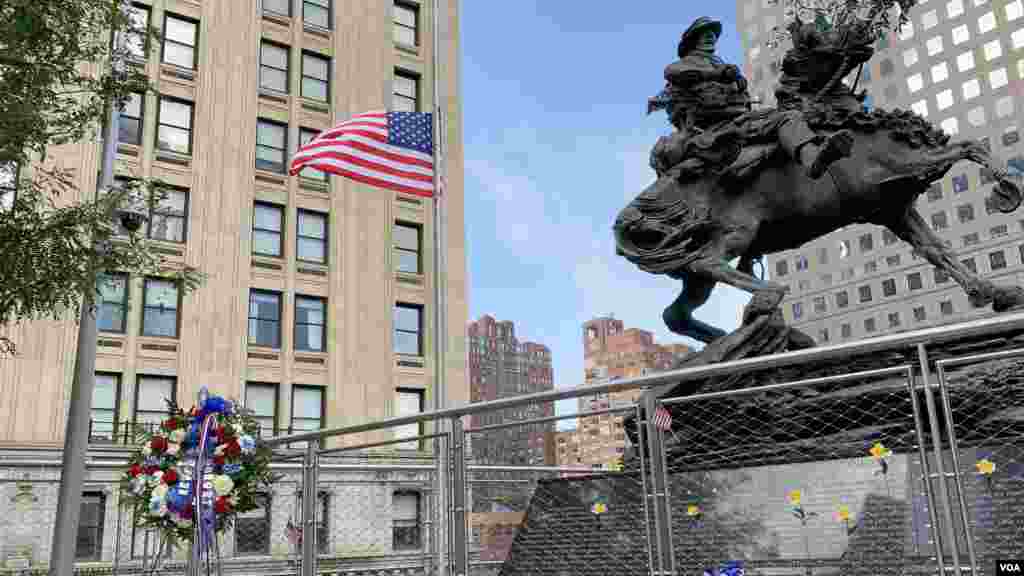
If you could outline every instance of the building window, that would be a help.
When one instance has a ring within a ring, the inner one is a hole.
[[[899,312],[893,312],[888,314],[888,320],[889,328],[897,328],[901,326],[901,321]]]
[[[836,306],[839,308],[844,308],[848,306],[849,300],[849,296],[846,291],[842,291],[835,294]]]
[[[186,237],[188,202],[188,189],[176,187],[164,186],[159,190],[160,198],[151,207],[147,225],[147,238],[180,243],[185,242]]]
[[[961,261],[962,265],[966,268],[972,273],[977,274],[977,268],[976,263],[973,257],[972,258],[968,258]]]
[[[316,510],[317,534],[317,546],[319,554],[327,554],[329,541],[330,529],[329,521],[330,515],[330,502],[329,493],[325,492],[318,492],[318,505]],[[296,516],[301,519],[302,515],[302,490],[296,492]]]
[[[75,561],[102,561],[103,535],[105,508],[105,496],[101,493],[86,492],[82,494],[82,499],[80,505],[80,516],[76,544]]]
[[[128,55],[133,59],[145,61],[149,44],[149,30],[150,12],[147,6],[131,5],[128,11],[129,28],[126,32],[125,42]]]
[[[295,304],[295,350],[323,352],[325,348],[325,332],[326,300],[322,298],[296,295]]]
[[[96,313],[98,330],[105,332],[124,333],[126,329],[126,322],[128,303],[128,276],[122,273],[102,274],[98,283],[100,295]]]
[[[874,318],[868,318],[863,321],[865,333],[871,333],[875,332],[876,328],[876,322]]]
[[[1001,250],[997,251],[989,254],[990,268],[993,271],[1001,269],[1006,268],[1007,264],[1006,262],[1005,253]]]
[[[117,435],[117,428],[120,391],[120,378],[119,374],[96,373],[91,408],[89,441],[113,441]]]
[[[991,237],[994,238],[1005,236],[1008,234],[1008,228],[1006,224],[1001,224],[990,228],[989,232]]]
[[[940,302],[940,313],[945,316],[952,315],[954,311],[952,302],[949,300]]]
[[[883,229],[882,234],[883,243],[885,246],[889,246],[898,242],[898,237],[891,231],[887,229]]]
[[[892,267],[898,267],[901,262],[901,256],[898,254],[894,255],[886,256],[886,262],[887,266]]]
[[[261,42],[260,59],[260,88],[284,94],[289,93],[289,50],[287,46],[276,44],[265,40]]]
[[[808,260],[805,256],[801,255],[797,255],[795,263],[795,267],[797,271],[802,271],[807,270],[809,265]]]
[[[141,145],[142,141],[144,100],[144,95],[137,93],[131,93],[119,113],[118,130],[118,142],[128,144],[137,145]]]
[[[393,315],[394,345],[394,353],[418,356],[423,356],[422,340],[421,336],[423,327],[422,318],[423,307],[415,304],[399,303],[395,306]]]
[[[878,264],[876,260],[872,260],[864,263],[864,274],[870,274],[876,272],[878,268]]]
[[[324,418],[324,387],[295,385],[292,388],[292,401],[291,432],[320,430],[323,426]]]
[[[861,303],[870,302],[872,299],[871,287],[869,285],[865,285],[858,288],[859,300]]]
[[[922,322],[926,320],[926,310],[924,306],[918,306],[913,309],[913,315],[916,322]]]
[[[907,275],[907,284],[909,290],[920,290],[923,286],[921,275],[918,271]]]
[[[942,198],[943,194],[941,185],[938,183],[934,183],[929,186],[927,193],[927,197],[929,201],[936,201]]]
[[[160,96],[160,102],[157,131],[157,149],[185,155],[191,155],[193,111],[193,103],[165,96]]]
[[[326,172],[310,167],[306,167],[299,172],[299,176],[303,178],[327,182],[329,176]],[[307,144],[320,133],[320,131],[307,128],[300,128],[299,133],[299,140],[300,146]]]
[[[960,174],[952,178],[952,182],[954,193],[958,193],[957,194],[965,192],[969,190],[969,183],[968,178],[966,174]]]
[[[396,405],[395,416],[408,416],[421,413],[424,408],[424,396],[422,390],[401,388],[396,391]],[[396,439],[416,437],[423,434],[422,423],[418,422],[394,427],[393,434]],[[415,441],[398,445],[399,448],[412,449],[419,449],[419,441]]]
[[[262,9],[264,13],[270,13],[286,17],[290,17],[291,13],[291,0],[262,0]]]
[[[167,13],[165,17],[163,52],[162,62],[171,64],[188,69],[196,68],[197,22],[175,15]]]
[[[979,243],[980,241],[979,234],[975,232],[973,233],[967,234],[962,237],[962,242],[965,247],[971,246]]]
[[[280,348],[281,331],[280,327],[281,309],[281,293],[253,289],[250,290],[248,340],[250,345],[274,348]]]
[[[841,326],[841,337],[845,339],[851,337],[852,333],[852,326],[848,323],[843,323]]]
[[[960,223],[966,223],[974,220],[974,212],[973,205],[969,204],[957,206],[957,213],[958,219]]]
[[[135,408],[133,420],[136,426],[143,426],[151,433],[156,431],[156,427],[167,417],[167,402],[176,402],[176,381],[174,377],[151,376],[140,375],[137,380],[135,394]]]
[[[397,2],[394,4],[393,39],[396,44],[408,46],[418,46],[418,8],[414,5]]]
[[[945,212],[938,212],[931,215],[931,220],[932,226],[934,230],[945,230],[948,226],[947,216]]]
[[[276,435],[277,392],[278,388],[276,384],[247,382],[245,389],[245,408],[253,411],[253,416],[259,425],[260,436],[269,437]]]
[[[948,282],[950,278],[947,272],[943,269],[939,268],[934,268],[934,280],[936,285],[939,285]]]
[[[256,159],[256,169],[280,173],[285,173],[287,144],[287,125],[259,118],[257,126]]]
[[[405,491],[396,491],[393,495],[393,550],[419,550],[421,545],[420,496],[419,492]]]
[[[1014,127],[1012,127],[1006,130],[1005,130],[1001,137],[1001,140],[1004,147],[1010,147],[1014,145],[1020,141],[1020,137],[1018,129]]]
[[[302,72],[301,97],[322,102],[328,102],[330,91],[330,58],[311,52],[302,52]]]
[[[864,234],[860,236],[859,241],[860,250],[863,252],[870,252],[873,248],[873,236],[870,234]]]
[[[419,111],[419,105],[418,101],[419,93],[419,77],[414,74],[400,70],[396,70],[394,74],[393,83],[393,90],[392,107],[393,111],[402,112],[415,112]]]
[[[413,274],[421,274],[421,244],[422,240],[421,229],[420,225],[402,222],[396,222],[393,227],[395,264],[398,271]]]
[[[156,336],[177,338],[178,334],[178,320],[179,290],[177,282],[171,280],[148,278],[144,282],[144,306],[141,331],[143,336]]]
[[[270,496],[266,494],[257,494],[255,499],[257,508],[247,512],[239,513],[235,521],[235,550],[237,555],[270,555],[270,543],[271,521],[270,517],[271,501]]]
[[[802,302],[793,302],[792,305],[792,313],[794,319],[798,319],[802,318],[803,314]]]
[[[823,313],[827,311],[827,307],[826,300],[824,296],[818,296],[813,299],[814,311],[817,313]]]
[[[331,0],[303,0],[303,19],[306,24],[310,24],[325,29],[331,29]]]
[[[781,259],[776,262],[776,277],[782,277],[788,275],[788,261],[784,259]]]
[[[254,206],[253,229],[253,253],[258,255],[276,257],[282,257],[283,207],[272,204],[257,202]]]
[[[327,215],[322,213],[299,209],[297,213],[297,256],[299,260],[321,264],[325,264],[327,260]]]

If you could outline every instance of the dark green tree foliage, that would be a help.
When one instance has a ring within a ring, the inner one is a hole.
[[[143,70],[129,65],[117,74],[111,64],[126,57],[113,49],[113,31],[153,35],[151,30],[134,30],[127,14],[120,12],[121,2],[109,0],[5,0],[0,3],[0,327],[47,316],[57,318],[78,307],[83,297],[91,304],[97,291],[90,290],[97,272],[115,270],[180,277],[186,290],[196,288],[202,277],[195,269],[170,267],[139,234],[120,234],[114,210],[132,204],[143,210],[161,199],[159,182],[138,182],[125,189],[97,195],[97,199],[76,201],[78,174],[46,162],[49,147],[96,138],[112,102],[123,103],[132,92],[145,92],[150,88]],[[0,335],[0,355],[14,353],[14,342]]]

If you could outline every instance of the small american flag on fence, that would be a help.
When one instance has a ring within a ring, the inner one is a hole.
[[[672,424],[672,417],[668,410],[659,405],[656,409],[654,415],[654,423],[657,428],[663,431],[670,431]]]
[[[302,536],[302,530],[293,523],[291,518],[289,518],[286,528],[286,537],[293,546],[297,548],[301,546]]]
[[[377,187],[428,197],[434,196],[433,127],[431,113],[373,111],[357,115],[319,134],[297,150],[291,161],[290,174],[295,175],[306,167],[338,175]]]

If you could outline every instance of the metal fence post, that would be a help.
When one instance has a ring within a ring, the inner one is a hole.
[[[643,396],[646,423],[646,446],[651,473],[651,480],[655,522],[655,537],[657,553],[656,563],[651,566],[653,574],[674,575],[674,558],[672,538],[672,530],[669,509],[668,490],[663,441],[661,430],[656,427],[654,415],[658,405],[654,395],[649,392]]]
[[[452,514],[452,528],[450,537],[452,553],[451,563],[453,576],[466,576],[468,571],[466,500],[466,471],[465,448],[465,435],[461,418],[457,417],[451,419],[451,447],[450,451]]]
[[[951,497],[948,490],[942,452],[942,442],[936,404],[929,377],[928,356],[924,344],[918,344],[917,349],[920,362],[921,374],[930,428],[933,440],[933,449],[936,461],[937,480],[946,528],[945,540],[953,561],[953,571],[958,576],[962,575],[959,553],[959,546],[951,506]],[[934,533],[936,537],[936,543],[940,541],[938,537],[941,526],[934,526]],[[946,551],[939,548],[940,560]],[[931,481],[926,476],[926,482]]]
[[[302,555],[301,576],[312,576],[316,575],[317,549],[317,517],[318,498],[317,483],[318,451],[319,440],[309,440],[303,462],[302,539],[301,547]]]

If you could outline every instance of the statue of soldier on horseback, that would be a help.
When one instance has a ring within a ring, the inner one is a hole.
[[[648,112],[665,109],[675,132],[658,140],[650,156],[657,179],[619,214],[614,226],[618,252],[645,271],[682,280],[682,294],[662,313],[666,325],[674,332],[710,343],[726,333],[693,318],[692,312],[706,301],[716,283],[723,282],[754,294],[743,322],[774,312],[788,287],[753,276],[753,263],[766,254],[792,249],[854,222],[884,226],[961,284],[975,305],[991,304],[998,311],[1024,306],[1024,290],[1017,287],[998,287],[968,271],[927,225],[914,207],[915,199],[959,161],[968,160],[982,165],[993,176],[992,204],[1002,212],[1013,212],[1021,203],[1021,190],[979,142],[950,142],[950,137],[910,111],[864,110],[863,99],[841,81],[870,59],[881,28],[898,2],[902,21],[916,0],[833,0],[841,10],[833,23],[803,22],[798,13],[788,29],[793,46],[786,54],[776,95],[777,108],[752,110],[747,83],[736,66],[723,62],[713,51],[722,31],[721,23],[700,17],[683,33],[677,48],[678,60],[665,68],[666,89],[648,102]]]

